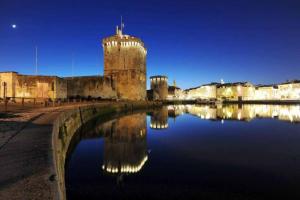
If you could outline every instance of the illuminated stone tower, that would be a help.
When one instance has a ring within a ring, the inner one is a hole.
[[[117,93],[118,98],[122,99],[135,100],[145,100],[146,96],[146,57],[147,51],[145,47],[143,42],[138,38],[131,36],[122,34],[122,27],[120,30],[117,25],[116,30],[116,34],[112,36],[103,39],[102,44],[104,51],[104,76],[110,76],[113,80],[114,84],[113,85]]]
[[[151,85],[151,89],[153,92],[153,100],[166,100],[168,95],[168,78],[166,76],[162,76],[156,75],[158,76],[152,76],[150,77]]]

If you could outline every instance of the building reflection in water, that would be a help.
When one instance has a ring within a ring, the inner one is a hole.
[[[177,118],[176,117],[185,113],[187,113],[187,106],[185,105],[169,105],[168,107],[167,105],[168,111],[168,113],[169,117],[173,118]]]
[[[123,174],[137,173],[142,169],[148,158],[147,143],[146,139],[147,135],[146,128],[146,113],[139,113],[112,120],[101,125],[104,137],[104,153],[102,169],[105,173],[117,175],[118,181],[122,181]],[[230,105],[220,106],[196,105],[173,105],[164,107],[150,112],[151,119],[150,124],[150,128],[155,129],[164,129],[168,128],[168,117],[176,117],[186,113],[196,116],[202,119],[213,120],[220,120],[222,123],[227,120],[250,121],[255,118],[272,118],[295,123],[300,121],[300,105],[243,105],[234,104]]]
[[[167,129],[168,127],[168,108],[166,107],[161,107],[163,108],[153,110],[150,115],[151,115],[150,126],[151,129],[156,129],[160,130],[163,129]]]
[[[249,121],[255,118],[274,118],[279,120],[286,121],[294,123],[300,122],[300,105],[253,105],[247,104],[243,105],[233,104],[231,105],[216,106],[200,105],[190,105],[172,106],[168,106],[169,115],[176,117],[182,114],[187,113],[198,117],[202,119],[217,120],[225,121],[226,120],[230,120]]]
[[[102,169],[105,173],[114,174],[118,176],[118,181],[122,181],[122,178],[124,174],[136,173],[141,170],[148,158],[147,152],[146,131],[146,113],[141,113],[127,116],[114,120],[104,123],[102,127],[104,138],[104,152]]]

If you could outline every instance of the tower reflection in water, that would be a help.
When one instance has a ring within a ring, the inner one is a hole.
[[[118,182],[122,181],[123,175],[125,174],[136,173],[140,171],[146,162],[148,158],[147,152],[146,129],[146,114],[144,113],[127,116],[114,120],[107,122],[102,125],[102,128],[104,136],[104,151],[102,170],[106,173],[110,174],[117,175]]]
[[[168,108],[166,107],[161,107],[163,108],[153,110],[150,114],[151,115],[150,126],[151,129],[155,129],[160,130],[169,128],[168,127]]]

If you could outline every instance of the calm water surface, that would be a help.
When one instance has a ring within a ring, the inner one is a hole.
[[[185,199],[189,198],[218,199],[300,199],[300,106],[254,105],[215,107],[193,105],[177,106],[167,106],[160,109],[132,114],[102,123],[95,123],[91,129],[82,131],[74,144],[66,163],[66,187],[68,199]]]

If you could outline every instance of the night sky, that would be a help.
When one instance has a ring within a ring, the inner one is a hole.
[[[282,82],[288,79],[300,79],[300,1],[252,0],[222,0],[218,1],[210,0],[203,1],[197,0],[125,0],[98,0],[92,1],[86,0],[68,1],[58,0],[0,0],[0,71],[15,71],[26,74],[34,74],[35,70],[34,64],[35,46],[39,48],[39,74],[47,75],[72,76],[72,54],[74,54],[74,76],[103,74],[103,50],[101,44],[101,38],[115,34],[115,26],[120,24],[120,15],[124,16],[125,34],[136,36],[143,40],[148,50],[147,61],[147,76],[160,74],[169,76],[169,85],[175,79],[179,87],[186,88],[193,87],[222,79],[226,82],[243,81],[249,81],[255,84],[261,83],[265,84]],[[14,23],[17,27],[13,28]]]

